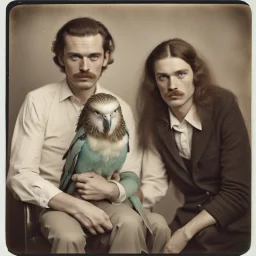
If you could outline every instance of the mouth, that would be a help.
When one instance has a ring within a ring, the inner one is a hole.
[[[92,78],[88,77],[84,76],[85,77],[77,77],[77,79],[86,81]]]
[[[92,73],[78,73],[74,75],[75,78],[81,80],[85,80],[94,79],[95,77],[96,76]]]
[[[177,100],[181,98],[183,96],[174,95],[172,96],[167,97],[172,100]]]
[[[177,100],[181,98],[183,95],[184,97],[184,93],[180,91],[174,90],[176,91],[173,91],[169,92],[169,91],[165,94],[166,98],[167,98],[171,100]]]

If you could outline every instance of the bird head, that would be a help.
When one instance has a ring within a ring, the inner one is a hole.
[[[123,119],[121,108],[119,103],[117,99],[112,95],[104,93],[98,93],[100,94],[95,94],[90,97],[85,105],[84,110],[81,114],[87,115],[85,119],[87,126],[87,131],[92,130],[109,135],[111,135],[120,124]]]

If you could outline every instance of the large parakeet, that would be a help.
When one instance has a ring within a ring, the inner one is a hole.
[[[72,175],[76,173],[82,173],[90,171],[95,171],[107,179],[110,179],[113,173],[120,170],[126,158],[126,156],[129,151],[129,135],[122,113],[121,107],[117,99],[112,95],[103,93],[99,93],[90,97],[82,110],[77,123],[76,134],[68,150],[62,159],[66,159],[60,183],[60,189],[69,194],[73,194],[76,188],[74,183],[71,179]],[[134,172],[128,171],[120,173],[120,183],[124,188],[127,196],[135,208],[139,213],[150,232],[153,234],[150,224],[146,216],[142,205],[139,199],[133,195],[138,190],[139,181],[138,177]]]

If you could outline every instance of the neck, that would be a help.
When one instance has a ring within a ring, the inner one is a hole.
[[[95,93],[96,89],[96,84],[92,87],[87,89],[83,89],[75,88],[68,83],[68,84],[70,88],[70,89],[74,95],[75,97],[79,99],[80,103],[84,105],[91,96]]]
[[[189,111],[193,104],[193,100],[191,99],[186,102],[186,103],[179,107],[172,107],[170,108],[174,116],[181,122],[182,122],[182,121],[185,117]]]

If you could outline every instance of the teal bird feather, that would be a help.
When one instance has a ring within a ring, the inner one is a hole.
[[[113,173],[120,170],[125,161],[127,153],[129,152],[129,135],[122,113],[121,107],[116,97],[109,94],[99,93],[90,97],[82,110],[77,123],[76,134],[72,141],[70,146],[63,158],[66,160],[60,182],[60,189],[69,194],[73,194],[76,188],[74,183],[71,179],[72,175],[78,173],[82,173],[90,171],[94,171],[108,179],[112,178]],[[151,226],[146,216],[145,211],[139,199],[133,194],[137,191],[139,183],[139,177],[133,172],[127,171],[121,173],[119,182],[124,188],[127,196],[135,208],[139,213],[148,229],[153,234]]]

